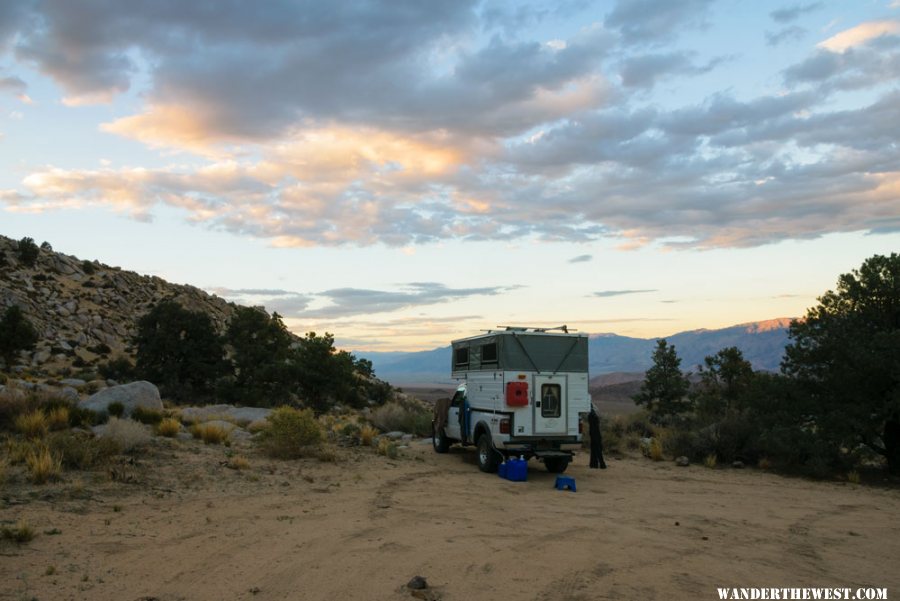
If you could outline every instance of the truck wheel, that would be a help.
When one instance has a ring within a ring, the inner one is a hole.
[[[498,453],[493,446],[489,434],[483,434],[478,438],[477,445],[477,456],[478,466],[481,471],[488,473],[496,473],[499,461]]]
[[[444,433],[443,428],[439,430],[433,425],[433,447],[436,453],[447,453],[450,447],[451,443]]]
[[[558,474],[565,472],[570,462],[570,458],[566,457],[548,457],[543,460],[548,472]]]

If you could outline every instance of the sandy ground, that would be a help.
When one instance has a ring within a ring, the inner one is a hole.
[[[342,450],[343,462],[273,461],[247,451],[251,467],[237,472],[224,466],[226,448],[159,439],[135,464],[116,468],[133,483],[110,482],[105,473],[67,475],[65,482],[41,487],[19,484],[5,490],[0,519],[8,523],[25,517],[39,534],[30,544],[0,546],[0,599],[180,600],[413,599],[405,585],[415,574],[428,578],[430,598],[447,600],[494,599],[575,600],[612,599],[717,599],[716,586],[886,586],[890,599],[900,594],[900,491],[847,484],[813,482],[752,470],[682,468],[637,457],[610,461],[610,470],[589,470],[583,453],[568,471],[577,481],[577,493],[554,490],[554,478],[533,460],[527,483],[512,483],[476,470],[473,451],[459,449],[437,456],[428,445],[416,443],[395,461],[367,450]]]

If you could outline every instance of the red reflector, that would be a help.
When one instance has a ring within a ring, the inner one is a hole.
[[[510,419],[505,418],[500,421],[500,434],[510,434]]]
[[[506,404],[509,406],[526,406],[529,404],[528,397],[528,382],[516,381],[514,382],[508,382],[506,386]]]

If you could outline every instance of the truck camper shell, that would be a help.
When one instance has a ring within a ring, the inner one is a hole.
[[[451,375],[460,384],[452,400],[436,406],[434,426],[435,451],[444,452],[454,443],[478,446],[478,466],[484,471],[494,471],[500,460],[513,456],[539,457],[551,472],[562,472],[581,443],[580,416],[590,410],[588,387],[588,335],[569,332],[565,325],[558,328],[533,328],[507,327],[452,341]]]

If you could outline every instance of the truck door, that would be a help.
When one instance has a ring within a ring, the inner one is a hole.
[[[448,412],[448,417],[445,431],[448,437],[457,440],[462,440],[460,421],[460,414],[463,408],[465,396],[465,390],[457,390],[451,402]]]
[[[533,419],[535,435],[555,435],[567,433],[567,417],[568,403],[566,379],[565,375],[537,375],[533,377],[535,383],[534,390]]]

